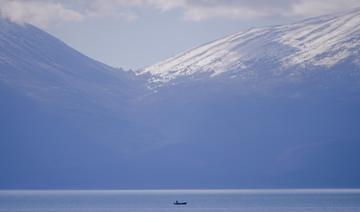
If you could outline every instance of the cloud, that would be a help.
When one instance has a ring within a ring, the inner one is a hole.
[[[182,18],[186,20],[195,21],[199,21],[213,18],[232,19],[252,19],[277,16],[294,16],[307,17],[325,14],[335,12],[341,10],[348,9],[360,6],[360,0],[270,0],[272,1],[266,0],[109,0],[105,1],[101,0],[88,0],[92,5],[96,5],[96,8],[106,7],[111,9],[113,13],[117,11],[139,7],[152,7],[165,12],[173,10],[178,10],[182,12]],[[111,10],[102,10],[104,11],[108,12]]]
[[[101,0],[81,0],[85,6],[84,16],[88,18],[104,18],[109,17],[127,21],[132,21],[137,20],[138,16],[134,10],[135,7],[139,7],[144,6],[145,1],[141,0],[105,0],[107,1]]]
[[[211,18],[238,19],[252,19],[279,16],[294,16],[307,17],[325,14],[360,6],[360,0],[271,0],[273,1],[265,0],[176,0],[170,2],[177,2],[178,4],[170,9],[177,8],[183,10],[183,19],[190,20],[199,21]],[[157,6],[161,8],[161,1],[155,1]]]
[[[71,0],[0,0],[0,14],[18,23],[30,23],[39,26],[45,26],[55,22],[74,21],[80,21],[95,18],[116,18],[120,20],[133,21],[140,17],[137,8],[154,8],[163,12],[180,11],[182,15],[182,19],[190,21],[200,21],[210,19],[241,19],[245,20],[281,16],[288,17],[292,16],[303,17],[307,17],[325,14],[360,6],[360,0],[256,0]]]
[[[265,0],[109,0],[105,1],[101,0],[87,0],[88,4],[90,4],[91,11],[99,16],[107,14],[122,15],[127,8],[128,14],[137,15],[128,11],[137,7],[152,7],[165,12],[177,9],[182,12],[183,16],[182,18],[186,20],[200,21],[212,18],[235,19],[248,19],[261,18],[275,16],[301,16],[306,17],[323,14],[355,7],[360,5],[360,0],[271,0],[273,1]]]
[[[52,23],[64,21],[82,21],[84,17],[81,13],[64,7],[62,4],[54,2],[40,1],[35,1],[27,0],[29,1],[21,0],[0,0],[0,15],[11,20],[12,21],[20,24],[27,23],[33,24],[42,27],[44,27]]]
[[[308,0],[306,1],[302,1],[294,5],[293,6],[291,13],[288,15],[296,15],[306,17],[314,16],[331,13],[338,12],[338,11],[360,7],[360,0],[325,0],[327,1],[321,0]]]

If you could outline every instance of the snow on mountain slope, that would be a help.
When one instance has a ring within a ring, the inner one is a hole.
[[[297,51],[287,57],[284,61],[289,61],[290,64],[301,64],[307,62],[316,65],[320,65],[328,67],[333,66],[348,57],[356,53],[358,54],[360,43],[360,8],[349,13],[343,13],[337,16],[329,16],[317,19],[314,19],[293,25],[290,31],[282,35],[279,41],[296,49]]]
[[[256,71],[262,69],[269,70],[271,74],[278,75],[291,68],[296,69],[309,68],[331,68],[347,59],[359,67],[360,31],[360,7],[351,11],[309,19],[298,23],[280,26],[255,28],[240,32],[234,35],[229,36],[180,54],[164,61],[138,71],[137,74],[151,74],[150,83],[160,84],[186,77],[193,77],[199,74],[204,75],[217,76],[227,72],[231,73],[232,78],[237,77],[243,79],[256,75]]]
[[[325,91],[311,88],[307,85],[281,87],[286,95],[255,95],[243,95],[238,86],[240,81],[202,84],[196,82],[194,86],[172,86],[157,92],[145,89],[147,75],[137,77],[132,73],[115,69],[86,57],[45,32],[29,25],[22,26],[0,19],[0,189],[53,189],[180,188],[220,188],[255,187],[294,188],[305,187],[359,187],[360,135],[360,93],[342,91],[337,88]],[[301,27],[315,31],[311,26],[331,21],[330,16],[293,25],[280,27],[252,29],[204,46],[174,58],[154,69],[153,78],[163,80],[179,79],[183,76],[198,76],[198,72],[210,75],[247,79],[255,77],[269,77],[266,73],[279,74],[275,71],[295,72],[285,66],[297,67],[298,63],[288,56],[295,55],[299,58],[308,56],[302,45]],[[320,51],[335,52],[324,56],[331,58],[335,53],[348,54],[347,58],[357,59],[357,26],[353,26],[354,45],[348,41],[353,35],[346,34],[342,35],[343,40],[334,42],[339,46],[343,42],[352,47],[337,50],[332,46],[322,50],[327,45],[313,44],[319,47],[316,54],[324,58]],[[315,40],[313,31],[307,38],[306,45]],[[318,56],[309,56],[309,62],[318,61]],[[328,27],[322,38],[332,34]],[[352,82],[347,77],[345,83]]]

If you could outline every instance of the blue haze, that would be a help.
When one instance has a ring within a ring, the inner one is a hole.
[[[345,188],[360,187],[360,170],[358,166],[360,159],[360,96],[358,66],[345,62],[330,70],[316,70],[307,75],[304,81],[297,83],[283,83],[273,87],[257,90],[259,86],[249,86],[224,79],[220,77],[201,81],[190,81],[173,86],[167,86],[155,93],[147,88],[147,76],[137,76],[133,73],[110,67],[86,57],[50,35],[30,25],[22,26],[0,19],[0,189],[76,189],[161,188],[290,188],[328,187]]]

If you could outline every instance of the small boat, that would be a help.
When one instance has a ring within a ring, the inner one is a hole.
[[[177,205],[187,205],[187,202],[178,202],[177,200],[172,204]]]

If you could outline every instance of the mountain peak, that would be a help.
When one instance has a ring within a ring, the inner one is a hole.
[[[137,74],[150,74],[151,77],[149,82],[153,84],[162,84],[180,79],[189,78],[196,78],[199,76],[205,76],[214,77],[227,74],[232,78],[248,79],[252,76],[258,75],[258,70],[262,71],[267,70],[270,75],[277,75],[285,70],[300,70],[305,68],[310,69],[330,69],[344,62],[349,62],[358,67],[360,63],[358,58],[360,46],[360,9],[357,8],[352,10],[331,15],[327,15],[309,19],[295,23],[279,26],[254,28],[234,34],[179,54],[176,56],[138,71]]]

